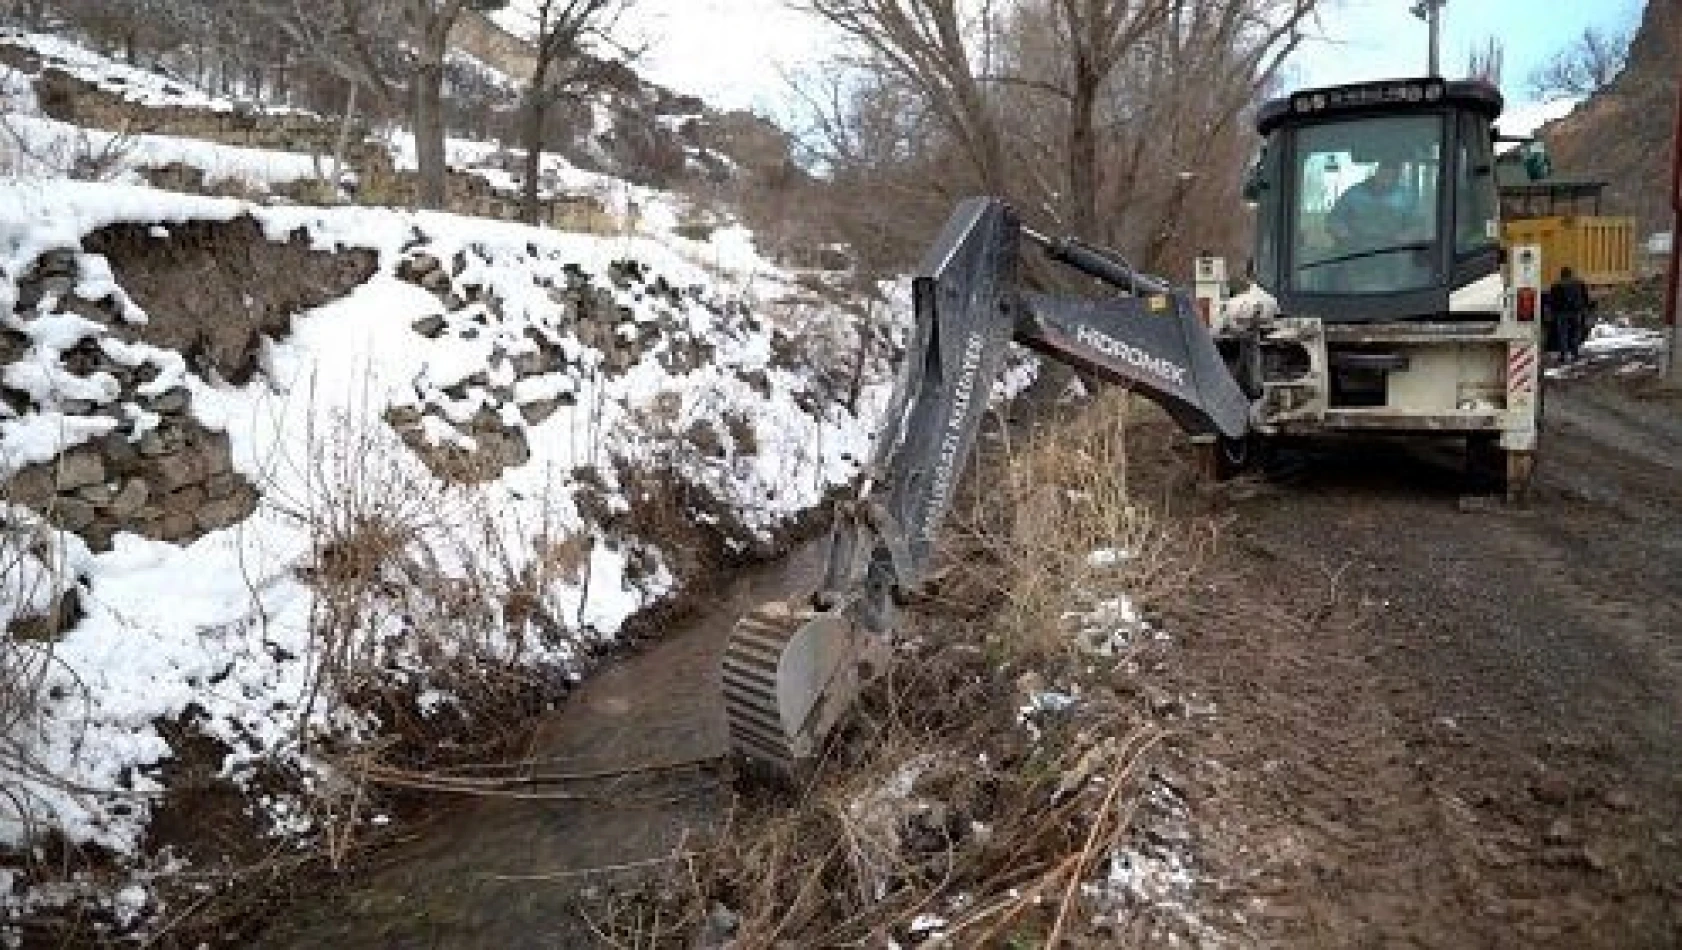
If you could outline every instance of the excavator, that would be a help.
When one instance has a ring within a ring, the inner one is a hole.
[[[927,577],[936,539],[1012,342],[1154,400],[1188,433],[1218,475],[1241,470],[1264,439],[1361,433],[1456,436],[1474,450],[1503,453],[1508,496],[1520,497],[1531,473],[1540,411],[1540,262],[1537,247],[1501,247],[1492,142],[1503,99],[1489,84],[1432,77],[1305,90],[1263,105],[1256,123],[1265,144],[1245,188],[1257,212],[1252,287],[1229,299],[1224,260],[1200,256],[1190,291],[1133,268],[1118,254],[1079,240],[1049,237],[1023,224],[1015,208],[994,197],[963,200],[926,252],[913,281],[914,331],[872,455],[854,492],[837,504],[822,582],[808,599],[764,604],[738,621],[726,645],[720,671],[731,749],[740,762],[789,778],[806,772],[864,687],[890,663],[897,610]],[[1036,293],[1020,280],[1025,245],[1105,286],[1091,297]]]

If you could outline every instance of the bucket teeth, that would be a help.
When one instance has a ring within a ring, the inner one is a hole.
[[[796,759],[795,740],[781,719],[777,688],[777,673],[782,651],[806,619],[777,604],[763,607],[741,618],[732,632],[722,663],[724,699],[732,752],[786,774],[792,773]]]
[[[834,711],[850,705],[856,694],[855,660],[847,620],[836,614],[792,610],[783,603],[770,603],[740,619],[729,638],[720,668],[731,752],[786,777],[793,777],[836,721]]]

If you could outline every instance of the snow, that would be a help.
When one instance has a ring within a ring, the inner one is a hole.
[[[245,148],[177,137],[149,134],[122,135],[39,117],[11,114],[0,123],[0,173],[19,178],[59,178],[66,174],[80,161],[98,162],[106,178],[138,182],[141,170],[180,163],[203,171],[206,183],[235,182],[258,190],[319,177],[315,159],[305,154]]]
[[[1567,116],[1583,101],[1581,97],[1566,96],[1508,107],[1496,121],[1497,131],[1503,136],[1522,137],[1532,136],[1545,125]],[[1517,143],[1497,143],[1497,152],[1504,153],[1517,147]]]
[[[283,764],[316,783],[329,777],[304,749],[305,736],[364,734],[376,725],[338,705],[308,702],[320,671],[318,593],[303,578],[316,544],[307,514],[333,504],[335,485],[364,477],[376,498],[438,500],[417,531],[442,572],[486,584],[487,565],[507,565],[511,577],[542,560],[542,538],[576,537],[587,541],[586,570],[544,577],[539,598],[572,636],[556,642],[495,628],[476,647],[533,666],[583,672],[579,643],[615,635],[630,614],[676,592],[678,583],[656,541],[618,537],[585,513],[572,472],[595,465],[613,512],[636,504],[616,471],[677,463],[686,481],[722,503],[761,540],[856,475],[885,396],[886,367],[874,367],[858,416],[814,395],[804,371],[775,363],[764,307],[791,288],[758,254],[747,231],[724,227],[707,243],[662,235],[601,238],[448,215],[379,209],[270,207],[110,183],[0,182],[0,304],[16,303],[16,280],[43,250],[78,248],[83,234],[120,221],[160,229],[195,220],[224,221],[249,213],[273,240],[302,228],[315,248],[366,247],[379,254],[376,276],[345,297],[300,317],[290,338],[265,346],[263,374],[240,387],[194,376],[179,354],[121,340],[103,324],[43,308],[5,319],[30,340],[30,356],[6,368],[5,384],[29,393],[40,408],[0,423],[0,463],[12,470],[115,428],[118,419],[65,413],[66,401],[110,402],[119,397],[110,378],[73,376],[59,361],[64,348],[91,337],[119,362],[157,366],[150,390],[185,386],[198,421],[229,436],[235,470],[262,491],[258,509],[246,522],[180,545],[120,533],[102,554],[18,509],[5,513],[8,537],[41,539],[5,578],[9,616],[41,612],[69,586],[79,586],[86,615],[55,644],[40,714],[19,736],[40,770],[4,779],[10,795],[0,799],[0,845],[25,845],[31,821],[138,863],[167,745],[153,723],[196,709],[199,729],[230,747],[221,776],[246,786],[260,765]],[[470,444],[462,423],[486,406],[524,435],[531,457],[472,490],[444,487],[383,421],[392,407],[425,408],[426,439]],[[624,327],[663,326],[706,342],[710,355],[685,372],[667,370],[665,341],[617,374],[559,318],[552,292],[579,272],[628,315]],[[384,653],[393,680],[412,682],[429,710],[454,702],[446,686],[430,679],[400,604],[371,612],[359,634]],[[399,264],[419,254],[467,264],[451,283],[462,297],[476,284],[480,301],[451,314],[436,340],[407,329],[413,319],[444,312],[438,297],[396,276]],[[695,423],[722,424],[733,411],[758,448],[746,453],[729,437],[722,458],[683,452],[677,437]],[[301,799],[278,793],[262,800],[276,836],[307,836],[318,831]],[[569,366],[514,382],[508,361],[541,339],[556,341]],[[120,293],[107,263],[82,253],[78,281],[88,293]],[[537,424],[527,423],[517,406],[567,393],[575,397]],[[118,918],[142,914],[144,894],[121,890],[106,904]],[[647,282],[615,285],[611,267],[628,258],[645,267]],[[677,199],[644,191],[638,197],[675,218]],[[648,292],[656,275],[677,290],[670,298]],[[155,426],[137,405],[122,413]]]
[[[162,72],[138,68],[117,62],[69,38],[52,35],[0,30],[0,44],[31,50],[41,57],[44,67],[54,67],[134,104],[155,108],[171,107],[225,112],[242,111],[276,114],[297,114],[302,110],[261,104],[208,94],[186,81]]]

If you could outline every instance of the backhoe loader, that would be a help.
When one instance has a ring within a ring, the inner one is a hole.
[[[1049,237],[1023,225],[1014,209],[997,198],[972,198],[961,203],[926,253],[913,282],[915,329],[872,457],[853,496],[837,505],[822,586],[805,602],[767,604],[737,622],[720,671],[732,751],[752,763],[792,776],[812,761],[867,681],[889,662],[897,606],[923,581],[955,486],[975,443],[993,386],[1012,341],[1101,379],[1124,384],[1161,405],[1223,472],[1240,468],[1259,439],[1350,432],[1452,435],[1505,455],[1507,492],[1521,494],[1530,474],[1540,405],[1539,256],[1536,247],[1501,248],[1491,139],[1501,95],[1487,84],[1429,78],[1306,90],[1264,105],[1257,122],[1266,145],[1245,189],[1258,210],[1252,287],[1229,300],[1224,261],[1199,257],[1192,294],[1133,268],[1117,254],[1081,241]],[[1030,291],[1018,281],[1023,244],[1108,286],[1100,297],[1061,296]]]

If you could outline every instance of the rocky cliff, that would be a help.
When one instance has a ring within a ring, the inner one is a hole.
[[[1609,86],[1592,96],[1570,114],[1543,127],[1540,133],[1549,148],[1558,174],[1593,177],[1608,181],[1606,212],[1635,215],[1642,235],[1669,228],[1667,201],[1675,105],[1682,68],[1682,0],[1650,0],[1633,40],[1625,69]]]

